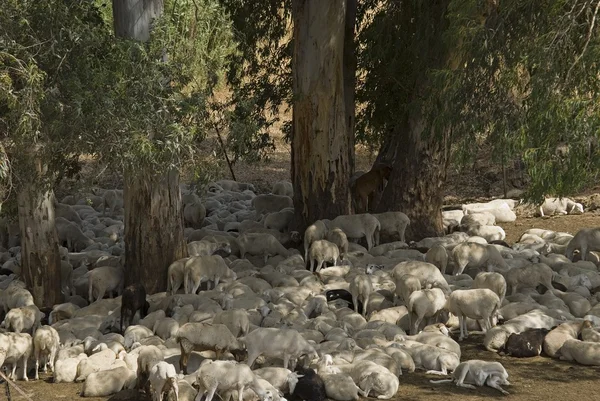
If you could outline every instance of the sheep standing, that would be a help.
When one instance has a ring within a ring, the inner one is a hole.
[[[348,240],[346,235],[341,229],[335,228],[328,231],[326,235],[326,240],[333,243],[337,246],[339,251],[340,257],[343,260],[348,251]]]
[[[311,245],[314,241],[320,240],[324,239],[327,233],[327,228],[324,222],[320,220],[317,220],[305,230],[303,241],[304,243],[304,252],[305,250],[304,259],[306,261],[308,261],[308,252]]]
[[[124,274],[123,269],[119,267],[102,266],[94,269],[88,273],[88,299],[90,303],[103,299],[106,292],[108,292],[110,297],[113,291],[120,295],[123,289],[124,281]],[[95,293],[96,298],[93,297]]]
[[[55,359],[60,346],[60,338],[58,332],[51,326],[44,325],[35,331],[33,338],[33,344],[35,363],[35,380],[39,380],[39,363],[42,358],[45,358],[44,365],[44,373],[47,373],[47,366],[50,365],[50,369],[54,374]]]
[[[187,257],[185,258],[179,259],[171,264],[168,268],[167,287],[167,292],[171,295],[176,294],[179,289],[184,282],[184,277],[185,263],[191,258]]]
[[[240,252],[240,258],[244,258],[247,253],[253,255],[263,255],[265,265],[266,264],[269,256],[280,255],[284,257],[290,256],[290,253],[273,235],[264,233],[245,233],[240,235],[237,240]]]
[[[438,268],[442,274],[445,274],[448,261],[448,255],[446,250],[442,245],[436,244],[428,250],[425,256],[425,261],[429,263],[433,264],[438,267]]]
[[[411,334],[413,335],[417,334],[420,325],[424,318],[432,318],[436,320],[439,313],[445,307],[446,299],[444,292],[438,288],[426,289],[413,292],[409,297],[407,306],[409,313],[411,324]]]
[[[493,245],[486,245],[470,242],[458,244],[453,250],[452,254],[454,262],[454,268],[453,275],[463,274],[462,273],[466,267],[479,268],[485,267],[489,271],[496,267],[497,268],[507,269],[508,267],[505,262],[500,253]]]
[[[203,351],[210,350],[215,351],[217,359],[221,358],[222,353],[226,351],[232,352],[234,356],[238,356],[243,352],[243,348],[227,327],[222,324],[186,323],[179,328],[175,337],[180,346],[181,351],[180,366],[180,370],[187,375],[187,364],[190,353],[194,350]]]
[[[211,401],[217,391],[222,392],[229,390],[237,389],[239,400],[241,400],[246,387],[250,388],[264,400],[266,395],[265,391],[260,385],[256,376],[247,365],[228,361],[218,361],[204,360],[196,373],[196,384],[199,388],[198,399],[202,399],[205,394],[206,396],[205,401]]]
[[[221,278],[230,278],[233,280],[237,279],[236,273],[229,268],[222,257],[218,255],[211,255],[209,256],[204,256],[192,257],[184,264],[184,290],[186,294],[195,294],[203,281],[213,280],[215,288],[218,285]],[[210,285],[206,287],[210,290]]]
[[[138,310],[140,313],[140,319],[144,318],[148,312],[149,304],[146,300],[146,291],[142,283],[137,283],[126,287],[123,291],[121,302],[120,317],[120,330],[122,333],[124,328],[123,323],[125,319],[128,326],[132,321]]]
[[[413,292],[421,290],[421,282],[417,277],[410,274],[405,274],[395,280],[395,304],[397,304],[397,299],[399,298],[406,304],[408,304],[409,297]]]
[[[385,213],[373,214],[381,224],[380,229],[380,234],[390,236],[390,237],[395,236],[402,242],[406,242],[405,233],[407,226],[410,225],[410,220],[407,215],[401,212],[383,212]]]
[[[349,288],[350,293],[351,293],[354,306],[354,312],[359,313],[358,309],[358,305],[359,299],[362,303],[363,307],[361,312],[363,316],[366,316],[368,305],[370,295],[373,290],[372,284],[369,275],[365,274],[359,274],[354,277],[350,283]]]
[[[459,317],[460,335],[460,340],[468,336],[466,320],[467,317],[478,321],[484,333],[493,326],[493,318],[501,304],[500,299],[496,293],[488,289],[472,289],[468,290],[457,290],[451,293],[447,299],[446,308],[449,312]]]
[[[12,364],[12,369],[9,378],[16,381],[16,371],[18,362],[20,361],[23,367],[23,380],[28,381],[27,372],[27,363],[30,356],[33,351],[32,336],[26,333],[11,333],[1,334],[0,332],[0,368],[5,364]]]
[[[377,246],[379,243],[379,234],[381,225],[378,219],[372,215],[364,213],[366,214],[346,215],[341,215],[332,220],[329,227],[330,229],[337,228],[341,229],[346,235],[349,238],[359,239],[365,237],[367,244],[367,250],[370,250],[373,246]]]
[[[178,378],[174,366],[164,361],[160,361],[151,368],[149,375],[149,379],[153,393],[153,401],[163,401],[164,392],[168,394],[172,391],[175,396],[175,400],[178,401],[179,397]]]
[[[30,305],[11,309],[6,315],[4,320],[1,325],[3,327],[16,333],[20,333],[26,331],[33,334],[40,325],[41,318],[44,314],[34,305]]]
[[[600,228],[585,228],[578,231],[568,244],[565,255],[569,260],[574,260],[574,252],[578,249],[581,260],[585,261],[588,253],[592,251],[600,251]]]
[[[555,290],[552,284],[552,280],[555,274],[550,267],[542,263],[537,263],[521,268],[514,268],[507,271],[504,275],[506,280],[507,286],[511,288],[511,295],[516,294],[518,286],[534,288],[541,284],[545,286],[548,290]]]
[[[487,288],[495,292],[499,296],[501,303],[504,299],[506,294],[507,284],[505,278],[501,274],[494,272],[479,272],[473,281],[472,288]]]
[[[247,334],[243,339],[248,353],[247,365],[252,367],[256,359],[261,355],[268,357],[280,358],[283,359],[283,367],[287,369],[291,359],[297,360],[300,356],[305,355],[314,358],[319,357],[314,347],[305,339],[300,334],[297,330],[291,329],[263,328],[259,328]]]
[[[339,250],[336,244],[326,240],[317,240],[312,243],[310,247],[308,255],[310,263],[309,271],[314,271],[318,273],[321,269],[325,261],[329,261],[334,263],[334,266],[337,266],[337,262],[339,258]],[[315,261],[316,263],[316,270],[315,267]]]

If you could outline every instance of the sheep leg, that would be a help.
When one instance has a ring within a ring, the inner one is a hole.
[[[323,265],[324,261],[324,260],[320,259],[322,260],[319,260],[316,270],[316,273],[319,273]]]
[[[365,236],[367,243],[367,250],[370,251],[373,245],[373,239],[374,241],[373,234],[370,235],[365,235]]]
[[[580,256],[582,261],[586,261],[587,250],[587,246],[585,243],[581,245],[580,250]]]
[[[245,385],[243,384],[239,384],[238,387],[238,401],[243,401],[243,394],[245,387]]]
[[[36,351],[37,356],[36,354],[35,359],[35,380],[39,380],[39,355]]]
[[[214,282],[214,284],[215,290],[218,285],[220,280],[220,277],[218,276],[216,276]]]
[[[355,313],[359,313],[358,310],[358,297],[353,295],[352,298],[354,306],[354,309]]]
[[[253,354],[249,352],[248,355],[247,365],[251,368],[252,368],[255,361],[260,355],[261,354]]]
[[[507,395],[511,394],[499,386],[501,385],[499,385],[490,375],[486,381],[486,385],[492,388],[496,389],[505,395]]]
[[[368,304],[370,296],[371,295],[368,295],[364,298],[363,303],[363,316],[365,316],[366,318],[367,312]]]
[[[208,390],[205,401],[211,401],[214,396],[215,393],[217,389],[217,386],[211,386]]]
[[[423,319],[419,316],[417,314],[415,319],[413,319],[413,313],[411,313],[409,314],[411,322],[412,323],[410,327],[411,327],[411,335],[415,335],[418,333],[418,329],[422,320]]]
[[[102,288],[98,290],[98,297],[96,298],[96,302],[103,299],[105,294],[106,290],[105,288]]]
[[[465,337],[464,332],[465,320],[466,320],[464,316],[463,315],[459,315],[458,317],[459,321],[460,333],[459,340],[461,340],[462,341]]]
[[[290,354],[284,353],[283,358],[283,365],[284,369],[287,369],[289,364],[290,358],[292,356],[288,355]]]
[[[426,374],[439,375],[444,375],[444,376],[448,374],[446,369],[444,367],[442,370],[438,371],[434,370],[430,370],[426,371]]]
[[[28,356],[24,356],[22,359],[23,363],[23,380],[28,381],[27,370],[27,366]],[[14,366],[16,367],[16,362]]]
[[[465,338],[468,338],[469,335],[468,330],[467,321],[467,317],[463,315],[463,322]]]

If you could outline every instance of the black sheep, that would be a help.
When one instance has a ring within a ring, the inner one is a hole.
[[[327,397],[324,383],[321,377],[311,368],[306,368],[300,367],[296,369],[299,380],[295,387],[291,398],[295,400],[312,401],[326,401]]]
[[[504,352],[508,355],[515,357],[531,357],[538,356],[542,353],[542,348],[545,336],[550,330],[542,328],[538,328],[534,329],[529,329],[521,333],[514,333],[509,336],[504,348]]]
[[[127,325],[131,324],[134,316],[139,309],[140,313],[140,318],[144,318],[148,312],[149,304],[146,300],[146,291],[143,285],[138,283],[129,286],[124,289],[122,296],[120,324],[120,328],[122,333],[124,328],[123,323],[126,315],[127,317]]]
[[[347,302],[350,309],[354,310],[354,305],[352,300],[352,296],[349,291],[342,289],[337,289],[331,290],[326,291],[325,295],[328,303],[337,299],[341,299]],[[362,310],[362,302],[358,299],[358,310]]]

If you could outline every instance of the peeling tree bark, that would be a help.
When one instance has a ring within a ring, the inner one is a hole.
[[[19,221],[21,236],[21,272],[28,290],[33,294],[35,304],[40,308],[52,306],[63,302],[60,281],[60,268],[61,264],[59,250],[58,238],[55,227],[55,219],[52,192],[47,190],[38,182],[24,183],[17,196]]]
[[[125,176],[124,201],[125,215],[125,255],[126,261],[125,284],[142,283],[149,295],[166,290],[167,270],[172,262],[187,255],[183,232],[183,218],[178,171],[173,170],[155,177],[150,177],[142,171],[126,171]],[[113,0],[114,27],[116,36],[142,41],[149,40],[152,19],[163,14],[163,0]]]
[[[128,174],[126,179],[124,193],[125,215],[125,251],[127,267],[125,274],[125,284],[142,283],[149,294],[165,291],[168,267],[173,261],[185,257],[187,253],[183,233],[183,220],[181,194],[179,184],[179,173],[174,170],[154,181],[144,179],[135,174]]]
[[[332,218],[341,214],[348,214],[350,210],[350,198],[348,188],[348,180],[350,175],[352,151],[349,146],[354,140],[348,138],[348,130],[346,105],[344,72],[346,20],[346,0],[293,0],[292,13],[294,23],[293,85],[294,91],[292,149],[292,179],[294,187],[294,205],[296,212],[296,228],[302,230],[317,219]]]

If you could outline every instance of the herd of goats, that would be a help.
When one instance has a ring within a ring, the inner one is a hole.
[[[506,394],[509,374],[499,361],[461,360],[461,342],[473,332],[481,333],[482,348],[516,357],[545,356],[587,365],[600,365],[600,243],[600,228],[582,229],[574,234],[529,228],[515,244],[507,244],[500,224],[516,220],[514,199],[497,199],[442,212],[446,235],[405,243],[405,231],[411,220],[402,212],[362,213],[316,221],[302,234],[288,229],[294,215],[291,182],[276,182],[270,194],[256,194],[253,185],[223,179],[211,184],[202,199],[185,185],[181,186],[188,257],[175,261],[168,267],[167,292],[147,294],[142,284],[124,287],[123,192],[99,189],[66,197],[55,203],[56,228],[61,247],[61,289],[66,302],[41,312],[20,277],[19,227],[0,220],[1,259],[0,294],[4,317],[0,326],[0,361],[11,380],[39,378],[39,370],[50,368],[54,382],[83,382],[81,396],[108,396],[123,390],[145,395],[153,400],[210,401],[216,396],[224,400],[357,400],[361,397],[390,399],[401,393],[402,375],[421,370],[430,375],[450,376],[432,383],[451,382],[468,389],[486,385]],[[540,215],[583,214],[583,206],[569,199],[548,199],[539,208]]]

